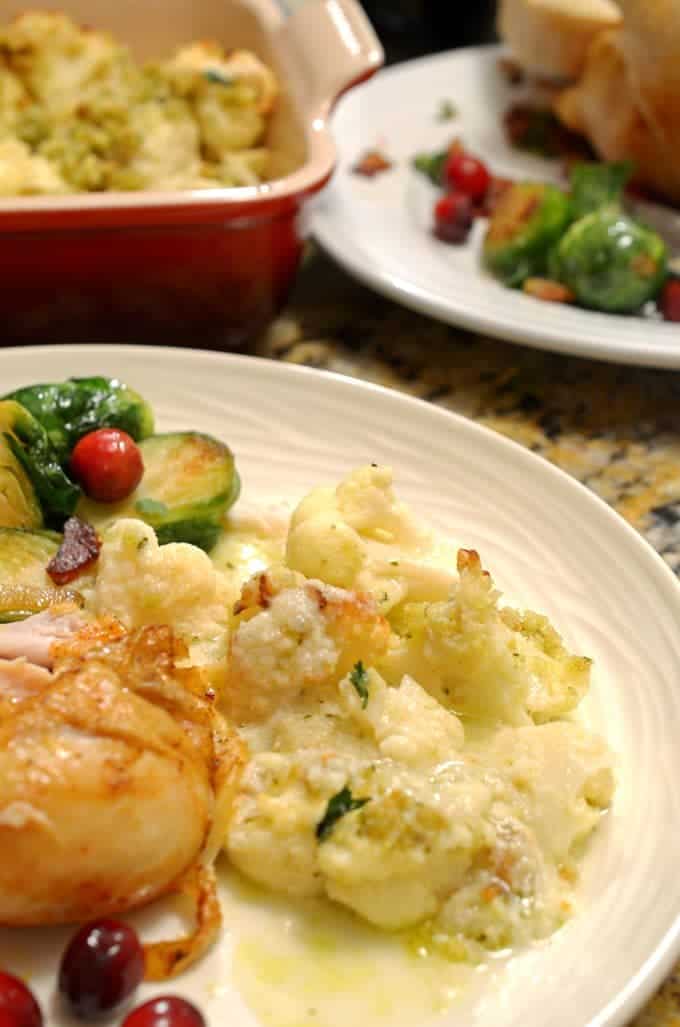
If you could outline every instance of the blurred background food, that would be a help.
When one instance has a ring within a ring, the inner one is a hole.
[[[665,200],[680,204],[680,150],[676,144],[680,131],[680,6],[676,0],[620,0],[616,6],[608,0],[500,0],[497,26],[502,39],[507,43],[514,57],[527,73],[556,81],[553,109],[567,128],[585,136],[600,158],[612,161],[626,159],[634,161],[637,182]]]
[[[279,89],[272,71],[252,53],[244,50],[227,51],[216,41],[187,42],[160,60],[138,64],[127,47],[107,31],[83,28],[65,14],[30,10],[0,27],[0,195],[55,194],[111,190],[166,189],[199,189],[256,184],[269,175],[269,153],[265,141],[268,120]]]
[[[498,15],[498,30],[516,58],[526,70],[539,76],[561,79],[576,79],[581,73],[586,63],[589,47],[596,35],[621,23],[621,13],[613,0],[501,0]]]

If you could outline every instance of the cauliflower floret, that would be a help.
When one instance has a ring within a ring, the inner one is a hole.
[[[200,182],[202,177],[199,130],[188,109],[184,109],[181,102],[171,100],[164,103],[150,102],[136,106],[132,111],[131,123],[140,140],[140,146],[129,165],[130,172],[139,176],[140,186],[162,189],[182,188]]]
[[[564,721],[536,726],[502,729],[478,758],[499,768],[508,784],[508,796],[514,806],[522,811],[522,819],[534,832],[544,852],[556,864],[564,863],[574,855],[575,848],[589,836],[598,824],[603,810],[609,806],[614,792],[614,778],[609,751],[603,741],[576,724]]]
[[[501,620],[515,633],[515,641],[519,650],[528,680],[527,708],[535,721],[541,723],[564,715],[575,709],[587,694],[590,680],[591,660],[585,657],[575,656],[566,650],[559,635],[545,616],[530,611],[520,614],[508,607],[500,611]]]
[[[168,624],[188,647],[192,663],[209,667],[224,662],[228,636],[227,586],[205,552],[189,544],[175,543],[159,546],[153,529],[139,520],[123,518],[113,524],[104,535],[94,584],[87,597],[87,605],[97,616],[106,614],[116,618],[128,629],[154,624]]]
[[[478,773],[466,773],[461,765],[450,773],[428,775],[406,770],[388,760],[373,764],[351,777],[351,795],[369,799],[356,813],[339,818],[327,839],[319,844],[319,865],[329,897],[350,907],[375,925],[390,929],[408,927],[434,914],[444,897],[460,886],[477,856],[493,845],[496,837],[490,820],[493,792]]]
[[[163,73],[181,93],[207,92],[206,87],[212,86],[223,92],[238,84],[247,86],[252,96],[257,111],[261,114],[269,113],[273,107],[278,93],[278,84],[271,70],[253,54],[247,51],[236,50],[226,56],[223,48],[214,42],[206,41],[192,44],[179,49],[173,57],[162,65]]]
[[[12,132],[17,124],[20,110],[30,103],[30,97],[20,79],[7,68],[0,57],[0,128],[3,134]]]
[[[287,544],[287,565],[308,577],[317,578],[331,585],[343,588],[352,588],[362,568],[366,555],[365,547],[358,533],[332,510],[321,510],[313,515],[298,521],[296,527],[290,531]]]
[[[488,817],[493,796],[478,774],[437,779],[404,770],[390,760],[373,762],[314,749],[293,754],[265,753],[254,756],[244,772],[227,834],[226,847],[231,860],[247,877],[290,895],[328,895],[380,927],[393,928],[411,925],[434,913],[445,895],[462,882],[476,855],[495,843],[495,834]]]
[[[180,49],[172,59],[161,66],[162,73],[178,94],[185,97],[191,103],[200,129],[201,143],[208,159],[219,162],[230,151],[250,150],[262,141],[266,127],[265,116],[271,112],[278,92],[275,76],[255,55],[245,51],[235,51],[227,57],[221,47],[215,43],[203,42]],[[238,171],[238,165],[234,165],[232,171]],[[249,170],[254,174],[254,166]]]
[[[464,741],[463,727],[459,719],[441,705],[412,678],[405,676],[398,687],[390,687],[374,669],[364,670],[363,665],[359,664],[340,682],[339,689],[345,708],[361,731],[372,738],[382,756],[413,767],[427,767],[452,758]]]
[[[461,887],[455,890],[442,906],[432,924],[433,939],[437,948],[437,935],[443,932],[444,949],[451,944],[452,939],[462,943],[462,955],[469,958],[479,956],[483,950],[498,950],[546,937],[555,931],[565,920],[568,911],[563,898],[563,885],[554,866],[548,864],[532,832],[515,818],[509,815],[494,821],[496,838],[493,846],[480,854]]]
[[[406,506],[397,499],[392,488],[393,474],[390,468],[371,465],[352,472],[336,489],[336,500],[338,509],[343,519],[361,535],[385,543],[400,544],[408,547],[422,540],[423,533],[417,526]]]
[[[24,81],[34,97],[53,111],[63,111],[72,109],[85,100],[89,85],[109,75],[112,69],[119,70],[118,65],[131,63],[127,52],[107,33],[83,30],[64,14],[40,11],[21,14],[3,31],[0,41],[12,67]]]
[[[5,139],[0,142],[0,196],[46,194],[59,194],[67,191],[67,185],[50,162],[41,156],[34,156],[25,144],[15,139]]]
[[[275,890],[296,896],[323,895],[323,881],[318,869],[318,841],[315,833],[331,797],[345,787],[352,763],[350,759],[324,754],[313,750],[300,754],[263,753],[253,757],[244,771],[226,837],[226,849],[231,860],[247,877]]]
[[[277,708],[311,691],[322,698],[359,659],[373,660],[386,649],[390,627],[378,613],[371,597],[341,590],[283,569],[259,575],[246,584],[237,609],[237,621],[231,644],[225,694],[227,712],[239,723],[260,721],[271,715]]]
[[[465,717],[520,725],[529,721],[530,713],[542,720],[574,708],[587,689],[590,660],[571,656],[563,647],[559,637],[544,619],[530,613],[521,617],[512,611],[498,608],[499,594],[474,551],[460,550],[458,560],[459,580],[446,602],[426,604],[407,604],[393,622],[398,635],[379,668],[392,683],[406,673],[413,676],[441,702]]]
[[[384,614],[407,599],[432,601],[446,598],[456,578],[439,565],[443,554],[433,535],[417,524],[407,507],[396,499],[392,486],[392,471],[388,468],[371,465],[354,471],[335,488],[317,488],[301,501],[291,519],[287,547],[287,563],[291,568],[329,583],[372,593]]]
[[[249,150],[255,147],[263,139],[266,123],[264,117],[252,105],[227,103],[223,97],[212,92],[196,98],[194,105],[195,114],[200,130],[201,141],[210,159],[220,161],[223,154],[233,151]]]

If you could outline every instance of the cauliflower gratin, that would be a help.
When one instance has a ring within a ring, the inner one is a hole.
[[[194,42],[180,48],[169,58],[139,66],[126,48],[108,33],[81,28],[64,14],[37,11],[23,14],[0,29],[0,195],[56,194],[113,190],[180,190],[252,185],[267,178],[270,155],[265,142],[267,126],[279,90],[274,75],[252,52],[226,51],[216,42]]]
[[[208,869],[220,849],[245,878],[292,901],[326,898],[383,931],[415,930],[452,959],[470,960],[547,937],[571,914],[580,859],[615,791],[611,757],[605,742],[582,726],[575,714],[589,687],[591,661],[570,651],[544,615],[506,606],[476,551],[458,548],[420,523],[396,496],[389,467],[360,467],[334,486],[316,488],[288,515],[227,513],[239,493],[233,455],[223,443],[194,431],[155,435],[149,404],[122,383],[98,378],[20,389],[0,403],[1,530],[0,639],[0,733],[5,732],[0,794],[0,924],[41,923],[126,911],[176,887],[183,870]],[[145,783],[129,772],[115,776],[116,804],[100,807],[78,782],[55,781],[42,795],[31,782],[31,759],[49,765],[55,723],[65,748],[87,749],[87,773],[106,796],[116,745],[140,746],[152,774]],[[78,803],[115,838],[117,812],[125,816],[125,849],[96,848],[83,857]],[[143,462],[144,472],[125,479],[130,462],[101,472],[97,446],[110,432]],[[62,842],[39,874],[15,880],[43,828]],[[199,921],[200,952],[210,933]]]

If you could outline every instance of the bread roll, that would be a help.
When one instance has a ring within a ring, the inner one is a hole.
[[[510,47],[514,56],[526,70],[541,77],[562,80],[577,79],[582,72],[590,43],[602,31],[615,27],[621,22],[621,14],[613,0],[500,0],[498,26],[500,36]]]
[[[630,159],[635,163],[637,179],[671,202],[680,203],[680,150],[676,142],[680,135],[680,5],[674,0],[622,0],[624,21],[621,27],[601,34],[591,43],[581,79],[576,85],[563,91],[555,101],[556,113],[568,127],[585,135],[602,158],[607,160]]]

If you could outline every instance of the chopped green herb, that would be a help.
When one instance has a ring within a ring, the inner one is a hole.
[[[629,161],[605,163],[578,163],[571,170],[570,176],[572,209],[574,221],[606,205],[620,202],[625,187],[632,176],[634,169],[633,163]]]
[[[416,170],[427,177],[436,186],[441,187],[443,181],[444,167],[449,152],[449,148],[440,151],[420,153],[413,158],[413,165]]]
[[[203,74],[205,79],[211,83],[225,86],[229,86],[233,85],[233,79],[221,73],[215,69],[207,69]]]
[[[366,708],[369,699],[368,684],[368,675],[366,670],[363,665],[362,661],[358,661],[350,674],[350,680],[357,692],[362,702],[362,708]]]
[[[439,105],[437,115],[437,120],[441,122],[444,121],[448,121],[454,119],[458,114],[458,110],[455,104],[448,99],[443,99]]]
[[[369,800],[368,798],[354,799],[349,787],[345,787],[329,800],[325,814],[316,827],[316,836],[319,841],[323,841],[328,837],[337,821],[347,814],[363,807]]]
[[[168,507],[162,502],[149,498],[145,498],[135,502],[135,510],[142,515],[164,515],[168,513]]]

